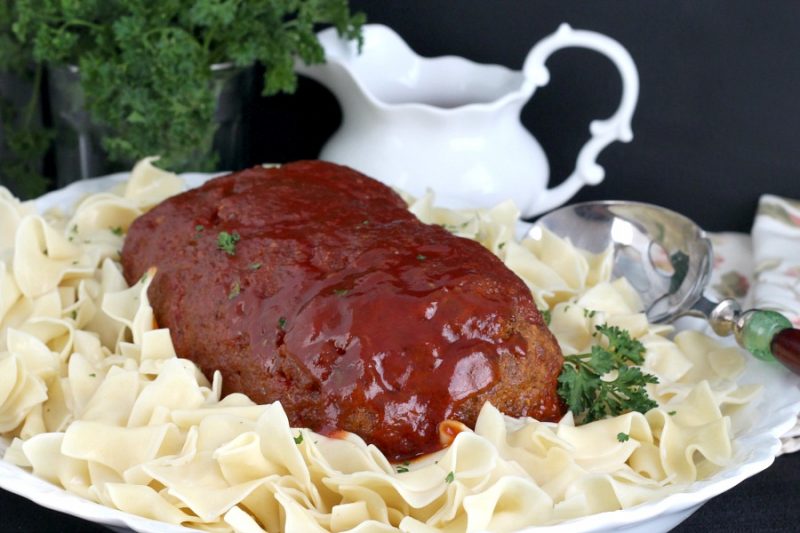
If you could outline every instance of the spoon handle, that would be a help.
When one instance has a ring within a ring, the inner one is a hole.
[[[794,372],[800,374],[800,330],[794,329],[788,319],[778,312],[754,309],[744,312],[738,319],[734,327],[737,342],[755,356],[763,360],[771,360],[775,359]]]
[[[777,360],[793,372],[800,375],[800,330],[793,328],[791,322],[782,314],[774,311],[753,309],[742,312],[740,305],[734,299],[725,299],[716,304],[703,297],[693,306],[693,311],[701,316],[706,316],[713,331],[720,336],[734,335],[738,344],[759,359],[766,361]]]
[[[800,330],[795,328],[788,328],[780,331],[774,336],[771,342],[771,350],[775,358],[794,372],[800,375]]]

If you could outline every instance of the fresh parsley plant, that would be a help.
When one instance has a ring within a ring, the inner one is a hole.
[[[78,65],[86,104],[94,120],[108,129],[103,144],[111,159],[126,163],[147,155],[162,154],[161,164],[175,170],[207,170],[213,168],[213,157],[203,159],[202,154],[210,153],[213,140],[215,99],[211,66],[227,63],[243,68],[260,62],[265,68],[264,95],[295,91],[297,80],[292,66],[296,55],[308,63],[324,61],[324,52],[315,35],[320,24],[332,24],[345,38],[360,39],[364,14],[351,14],[346,0],[129,0],[124,2],[100,0],[17,0],[13,29],[17,37],[31,49],[36,62],[57,65]]]
[[[40,88],[42,81],[42,66],[34,64],[31,52],[13,33],[12,25],[17,16],[17,2],[13,0],[0,0],[0,75],[11,81],[15,77],[17,82],[30,84],[28,102],[22,107],[16,106],[9,96],[0,94],[0,144],[0,151],[3,155],[3,160],[0,166],[0,184],[8,187],[17,195],[24,198],[30,198],[41,195],[47,190],[48,180],[41,174],[40,167],[43,158],[50,145],[52,134],[40,125],[38,118]]]
[[[650,398],[646,390],[647,383],[659,383],[656,376],[642,372],[640,368],[632,365],[641,365],[644,361],[644,346],[637,339],[632,339],[629,333],[615,326],[601,325],[595,329],[609,340],[607,346],[594,345],[590,353],[564,356],[565,363],[558,379],[558,393],[564,400],[579,422],[584,423],[633,411],[644,413],[653,408],[657,407],[657,403]]]

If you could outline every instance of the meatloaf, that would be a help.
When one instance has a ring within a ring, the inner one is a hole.
[[[340,430],[353,432],[380,448],[392,461],[405,459],[442,448],[438,425],[449,418],[473,427],[481,407],[487,400],[507,414],[553,421],[565,411],[555,389],[563,360],[557,342],[544,323],[525,284],[479,243],[452,235],[442,227],[421,223],[392,189],[349,168],[319,161],[304,161],[273,168],[256,167],[212,180],[201,186],[167,200],[133,222],[121,253],[127,282],[135,283],[150,267],[158,268],[148,294],[159,325],[170,329],[177,354],[195,361],[208,376],[220,369],[225,393],[242,392],[258,403],[281,401],[292,425],[330,434]]]

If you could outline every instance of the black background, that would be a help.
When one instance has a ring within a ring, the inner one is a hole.
[[[709,230],[749,231],[759,195],[770,193],[800,198],[800,163],[798,134],[800,120],[800,2],[787,0],[704,0],[532,1],[426,0],[383,1],[351,0],[353,6],[366,12],[370,21],[389,24],[421,55],[453,54],[519,69],[530,47],[566,21],[576,28],[600,31],[622,42],[637,63],[642,87],[633,123],[634,139],[630,144],[612,144],[598,159],[607,171],[604,183],[585,189],[572,201],[615,198],[654,202],[682,212]],[[522,120],[546,149],[554,184],[572,171],[578,150],[588,138],[588,124],[592,119],[608,117],[617,107],[621,83],[612,63],[596,53],[575,49],[556,53],[548,63],[552,79],[524,109]],[[684,531],[797,531],[800,520],[797,491],[800,486],[800,454],[779,458],[774,466],[707,504],[678,529]],[[313,158],[341,119],[334,97],[318,84],[305,79],[296,95],[260,100],[253,111],[252,163]],[[10,494],[0,492],[0,531],[104,531],[101,527],[48,511]]]

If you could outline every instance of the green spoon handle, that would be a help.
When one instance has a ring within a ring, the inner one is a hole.
[[[748,310],[738,318],[735,330],[737,342],[760,360],[777,360],[794,372],[800,374],[800,330],[794,329],[788,319],[781,314],[773,311],[759,310]]]

